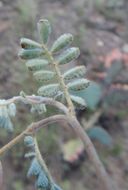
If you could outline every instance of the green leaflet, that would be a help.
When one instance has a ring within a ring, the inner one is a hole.
[[[24,49],[28,49],[41,48],[41,44],[38,43],[30,39],[25,38],[21,38],[20,43],[21,47]]]
[[[95,109],[100,101],[102,94],[102,89],[100,85],[92,81],[90,81],[90,85],[85,90],[79,91],[71,91],[72,94],[80,97],[84,99],[87,104],[88,108],[93,110],[94,109]]]
[[[24,157],[27,158],[32,158],[36,156],[35,152],[29,152],[27,153],[26,153]]]
[[[53,97],[57,95],[59,91],[59,84],[51,84],[43,86],[42,87],[38,89],[38,94],[45,97]]]
[[[48,20],[42,19],[38,22],[38,29],[41,41],[45,44],[48,42],[49,35],[51,34],[51,26]]]
[[[24,157],[27,158],[33,158],[37,155],[36,154],[35,152],[29,152],[25,154]]]
[[[42,114],[46,112],[47,110],[45,104],[33,104],[31,108],[31,113],[35,113]]]
[[[68,47],[73,41],[73,37],[72,34],[67,34],[69,33],[65,34],[64,34],[59,37],[54,43],[51,49],[51,52],[54,53],[55,53],[63,49],[64,48]]]
[[[9,131],[10,132],[14,131],[13,130],[13,125],[11,121],[10,116],[13,117],[16,115],[16,105],[13,103],[7,104],[9,105],[3,105],[6,104],[6,100],[0,100],[0,128],[3,128]]]
[[[69,90],[79,91],[84,89],[88,87],[90,82],[88,81],[90,80],[84,79],[78,79],[78,80],[71,82],[67,84]]]
[[[24,140],[24,144],[28,147],[30,147],[34,146],[34,140],[32,136],[25,136]]]
[[[48,65],[49,65],[49,62],[47,60],[41,59],[32,59],[28,61],[27,60],[26,65],[30,71],[37,71],[43,69]]]
[[[12,117],[14,117],[16,114],[16,105],[13,103],[12,103],[7,106],[8,112],[8,114]]]
[[[38,176],[42,170],[42,169],[36,158],[34,158],[31,163],[29,170],[28,169],[27,177],[36,176]]]
[[[9,117],[7,116],[8,117],[2,116],[4,117],[0,116],[0,128],[3,128],[10,132],[14,131],[13,130],[13,126],[11,121]]]
[[[73,48],[70,48],[63,52],[62,55],[59,56],[57,60],[58,63],[61,64],[65,64],[70,62],[76,59],[76,57],[77,59],[80,54],[80,52],[79,48],[75,47],[71,47]]]
[[[78,66],[69,70],[63,74],[64,78],[66,81],[75,79],[79,78],[84,77],[85,73],[86,73],[86,69],[85,66]]]
[[[55,75],[55,73],[51,71],[43,70],[44,71],[40,70],[42,71],[38,71],[34,73],[34,75],[35,79],[41,82],[46,82],[54,79]]]
[[[92,139],[96,139],[97,140],[101,143],[107,146],[113,145],[112,144],[112,139],[108,132],[103,129],[104,128],[99,127],[95,127],[90,129],[87,131],[88,136]]]
[[[39,188],[48,190],[50,185],[48,179],[43,170],[42,170],[39,175],[36,182],[36,187]]]
[[[84,99],[80,97],[71,95],[71,97],[70,95],[71,99],[76,106],[77,107],[81,108],[81,109],[86,107],[86,104]]]
[[[43,50],[39,48],[34,48],[36,49],[21,49],[19,52],[18,56],[21,58],[26,60],[36,58],[41,56],[42,54],[43,56]]]

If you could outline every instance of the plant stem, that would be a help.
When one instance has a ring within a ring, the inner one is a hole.
[[[58,78],[59,83],[63,90],[68,105],[70,118],[69,121],[73,121],[71,123],[73,128],[76,134],[80,137],[84,144],[90,159],[94,165],[102,181],[103,181],[104,187],[107,190],[111,190],[113,189],[108,176],[101,161],[100,160],[93,145],[91,141],[81,126],[77,120],[75,115],[74,106],[71,100],[70,95],[68,91],[68,89],[65,83],[62,75],[61,74],[58,64],[52,55],[44,44],[42,46],[44,49],[46,53],[48,59],[50,60],[54,67]],[[74,124],[75,126],[74,128],[73,126]]]
[[[64,80],[63,75],[62,75],[58,65],[59,65],[52,55],[51,52],[50,53],[48,49],[43,43],[42,45],[43,49],[44,49],[47,56],[47,57],[53,65],[58,78],[58,82],[59,82],[61,87],[62,87],[63,92],[66,99],[69,111],[69,114],[72,116],[76,115],[75,114],[74,106],[70,97],[70,95],[68,91],[67,85],[66,85]]]
[[[31,133],[31,134],[36,132],[41,128],[48,125],[49,124],[51,124],[55,122],[61,122],[65,121],[69,126],[71,126],[77,136],[83,141],[84,145],[89,157],[93,164],[96,170],[97,174],[101,180],[104,186],[102,189],[107,190],[115,190],[114,186],[113,188],[111,181],[108,176],[101,161],[100,161],[95,149],[91,141],[88,136],[79,123],[76,119],[77,118],[73,117],[62,115],[55,115],[42,120],[31,124],[26,130],[16,137],[6,145],[2,148],[0,150],[0,155],[2,154],[19,142],[24,136],[26,134]],[[117,190],[117,187],[116,189]]]
[[[89,158],[92,162],[95,167],[97,174],[97,175],[101,180],[103,184],[103,189],[108,190],[113,190],[116,188],[112,186],[111,180],[110,180],[108,175],[107,174],[103,165],[98,156],[93,144],[92,143],[90,139],[83,128],[81,126],[78,121],[74,118],[70,119],[70,123],[73,129],[77,136],[81,139],[85,146],[85,150],[87,151]]]
[[[35,149],[36,157],[43,169],[49,181],[51,188],[52,189],[53,184],[53,180],[51,175],[46,165],[44,160],[43,159],[43,158],[39,149],[38,143],[36,138],[34,135],[34,139]]]
[[[19,142],[24,136],[28,131],[28,129],[24,130],[23,132],[17,136],[12,140],[1,148],[0,151],[0,156],[11,148]]]
[[[62,115],[54,115],[56,116],[52,116],[37,122],[33,123],[29,126],[28,126],[26,130],[25,130],[13,139],[8,143],[1,148],[0,151],[0,156],[11,148],[18,143],[23,139],[25,135],[32,134],[33,134],[34,131],[34,133],[41,128],[47,126],[49,124],[51,124],[55,122],[62,122],[66,120],[65,118],[67,118],[66,116]]]
[[[44,104],[53,106],[64,112],[67,116],[68,112],[68,110],[66,106],[60,102],[56,101],[51,98],[44,97],[32,95],[32,96],[27,95],[29,96],[24,97],[20,96],[16,96],[7,100],[2,104],[0,104],[0,108],[2,106],[6,106],[12,103],[18,102],[22,102],[26,104],[26,103],[31,104]]]

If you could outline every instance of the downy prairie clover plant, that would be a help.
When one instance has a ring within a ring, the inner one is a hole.
[[[53,115],[45,118],[37,122],[34,122],[28,126],[25,130],[0,149],[0,156],[5,152],[16,144],[20,142],[20,140],[24,139],[25,146],[27,146],[29,150],[25,157],[31,160],[30,166],[28,170],[27,177],[35,176],[35,185],[38,190],[60,190],[61,188],[56,184],[51,175],[40,152],[36,137],[36,135],[41,128],[53,123],[59,123],[61,127],[61,122],[65,121],[68,125],[67,126],[71,127],[78,137],[82,140],[89,157],[96,170],[99,179],[106,190],[113,190],[112,184],[102,164],[90,139],[78,121],[75,115],[75,108],[82,108],[86,107],[86,102],[79,96],[75,96],[72,92],[81,91],[85,89],[89,86],[90,81],[84,78],[86,72],[86,68],[82,65],[69,69],[65,72],[62,72],[63,65],[67,64],[76,59],[77,59],[80,54],[79,48],[75,47],[70,47],[73,41],[73,35],[68,33],[61,35],[50,47],[48,42],[51,32],[51,26],[48,20],[42,19],[37,23],[39,38],[39,42],[34,41],[26,38],[22,38],[20,42],[21,48],[19,52],[19,57],[24,60],[26,60],[26,66],[36,80],[40,82],[40,87],[37,91],[37,95],[27,95],[22,91],[19,96],[12,97],[11,99],[5,100],[0,100],[0,127],[7,129],[12,132],[13,127],[10,117],[15,116],[16,112],[16,103],[21,102],[25,104],[29,104],[31,107],[31,112],[35,112],[41,114],[47,111],[47,105],[53,106],[57,108],[61,111],[61,114]]]

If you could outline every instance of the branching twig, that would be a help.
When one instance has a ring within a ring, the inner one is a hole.
[[[70,117],[62,115],[55,115],[34,123],[30,125],[27,129],[18,136],[11,141],[6,145],[0,149],[0,155],[1,155],[9,149],[16,144],[23,138],[25,134],[31,133],[35,133],[36,132],[41,128],[48,125],[49,124],[51,124],[55,122],[60,122],[64,121],[68,123],[73,129],[76,134],[83,142],[85,146],[85,148],[88,154],[90,159],[94,165],[95,168],[97,173],[104,185],[104,188],[107,190],[113,190],[111,183],[105,170],[103,166],[103,165],[99,159],[94,147],[88,136],[81,126],[80,125],[78,121],[77,121],[75,117]]]
[[[44,97],[32,95],[33,96],[26,96],[25,98],[21,96],[16,96],[7,100],[2,104],[0,104],[0,106],[8,105],[8,104],[16,102],[21,102],[19,101],[32,104],[44,104],[53,106],[64,112],[66,114],[68,114],[68,110],[66,106],[60,102],[56,101],[51,98]]]
[[[49,124],[56,123],[54,122],[66,121],[67,117],[63,115],[54,115],[56,116],[52,116],[37,122],[33,123],[25,130],[19,135],[12,140],[0,149],[0,156],[15,145],[20,142],[21,139],[26,135],[35,132],[41,128],[42,127],[44,127],[48,125]]]
[[[108,176],[101,161],[100,161],[95,149],[90,139],[83,128],[81,126],[78,121],[77,121],[74,117],[70,123],[76,134],[81,139],[85,146],[85,148],[88,154],[89,158],[92,162],[95,167],[97,174],[101,180],[103,184],[103,189],[105,188],[107,190],[112,190],[115,188],[111,186],[113,185],[112,184],[111,181]]]

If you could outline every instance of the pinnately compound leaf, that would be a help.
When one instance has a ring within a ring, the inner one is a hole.
[[[78,79],[78,80],[68,83],[67,85],[69,89],[70,90],[79,91],[84,89],[88,87],[89,85],[89,80],[85,79]]]
[[[41,82],[46,82],[54,79],[55,73],[51,71],[43,70],[44,71],[40,70],[42,71],[38,71],[34,73],[34,75],[35,79]]]
[[[41,44],[38,43],[30,39],[25,38],[21,38],[20,44],[23,49],[28,49],[41,48]]]
[[[38,22],[38,29],[41,41],[45,44],[48,42],[48,39],[51,32],[51,26],[48,20],[42,19]]]
[[[38,94],[45,97],[53,97],[57,95],[59,90],[59,84],[51,84],[43,86],[38,89]]]
[[[66,81],[75,79],[79,78],[84,77],[84,76],[86,72],[85,66],[78,66],[76,67],[71,69],[64,73],[64,76],[63,74],[65,81],[66,79]]]
[[[65,48],[70,45],[73,41],[73,37],[72,34],[67,34],[69,33],[65,34],[64,34],[59,37],[54,43],[51,49],[51,52],[54,53],[55,53],[63,49],[64,48]]]
[[[30,71],[37,71],[45,68],[49,63],[47,60],[41,59],[32,59],[28,61],[27,60],[26,65]]]
[[[47,189],[45,190],[49,189],[49,182],[47,177],[43,171],[44,170],[42,170],[39,175],[36,182],[36,187],[39,188],[44,189],[42,190]]]
[[[42,54],[43,56],[43,50],[39,48],[34,48],[36,49],[22,49],[18,52],[20,53],[18,54],[21,59],[25,59],[26,60],[36,58],[41,56]]]
[[[30,167],[27,174],[27,177],[35,176],[39,175],[42,170],[42,169],[36,158],[34,158],[31,163]]]
[[[86,104],[83,98],[77,96],[71,95],[71,97],[70,95],[71,99],[76,105],[77,106],[80,108],[85,108],[86,106]]]
[[[57,61],[58,61],[59,64],[65,64],[70,62],[76,59],[76,57],[77,59],[80,54],[80,52],[79,48],[75,47],[73,47],[68,49],[64,52],[63,53],[63,54],[59,56]]]

